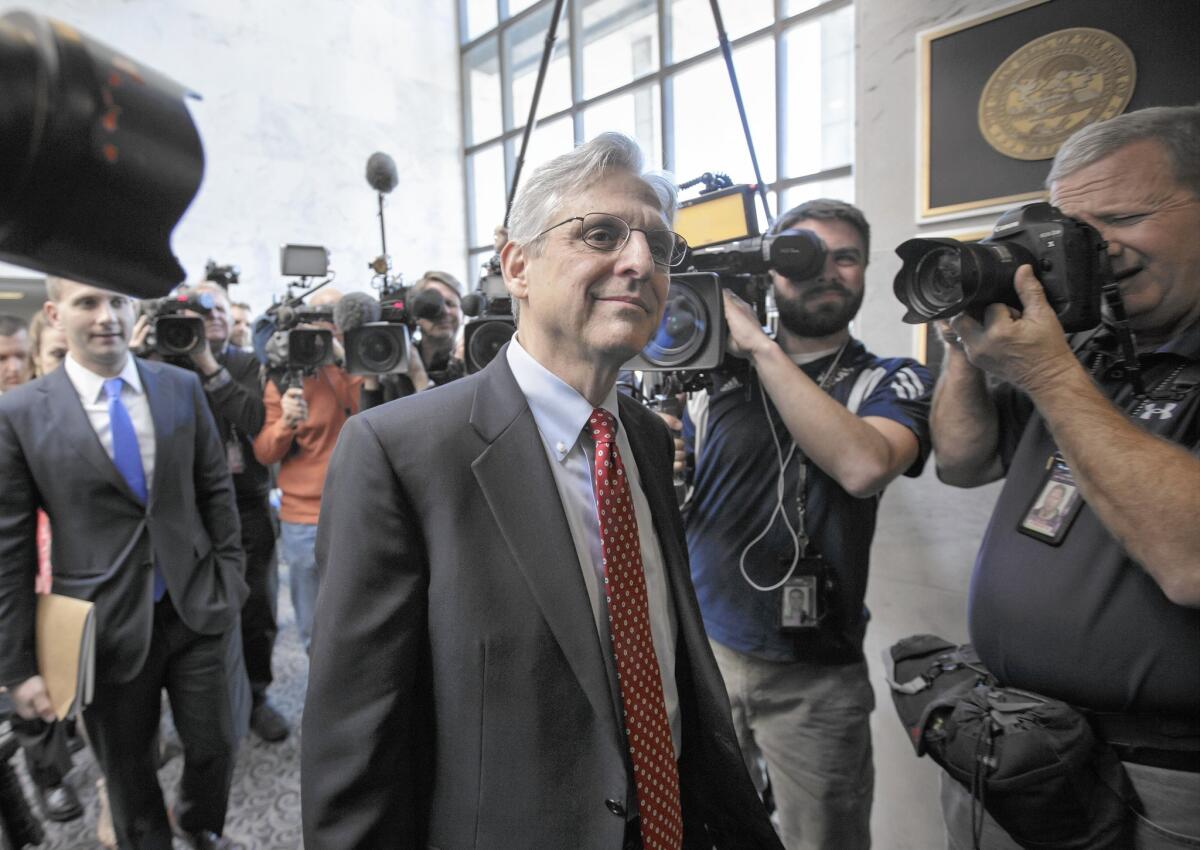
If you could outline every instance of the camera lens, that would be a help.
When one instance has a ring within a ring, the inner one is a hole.
[[[663,318],[654,336],[643,350],[642,355],[651,365],[659,367],[671,367],[681,365],[690,359],[704,344],[709,324],[709,317],[702,301],[693,289],[672,282]]]
[[[184,355],[196,350],[202,345],[205,338],[203,320],[195,317],[175,316],[163,316],[155,320],[154,329],[157,351],[167,355]]]
[[[357,342],[358,348],[357,353],[363,367],[371,373],[389,374],[399,362],[404,352],[401,346],[401,341],[391,327],[364,329]]]
[[[466,361],[470,371],[477,371],[488,364],[515,332],[515,326],[511,321],[505,320],[484,321],[473,323],[472,333],[468,341],[466,351]]]
[[[921,258],[914,273],[913,287],[910,293],[914,310],[931,317],[950,309],[958,308],[963,300],[963,281],[962,258],[958,249],[946,247],[933,250]]]
[[[300,329],[290,331],[288,341],[289,361],[293,364],[302,368],[319,366],[328,362],[332,349],[332,337],[330,332],[326,330]]]

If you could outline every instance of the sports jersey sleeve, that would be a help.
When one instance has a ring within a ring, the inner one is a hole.
[[[931,451],[929,415],[933,381],[927,368],[914,360],[905,358],[880,360],[875,367],[864,370],[855,382],[846,407],[861,417],[880,417],[894,421],[910,429],[918,440],[918,455],[904,474],[910,477],[919,476]]]

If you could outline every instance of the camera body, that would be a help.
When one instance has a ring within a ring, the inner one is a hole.
[[[1112,275],[1103,239],[1094,228],[1063,213],[1048,203],[1038,202],[1011,210],[999,218],[990,236],[974,244],[946,238],[909,239],[895,249],[904,263],[894,282],[895,295],[907,309],[903,321],[916,325],[965,313],[981,320],[988,304],[999,303],[1020,309],[1022,305],[1014,286],[1015,270],[1024,263],[1032,266],[1066,333],[1094,328],[1101,321],[1101,290]]]
[[[171,360],[190,367],[189,355],[203,348],[208,343],[204,319],[200,316],[181,315],[186,312],[192,312],[207,316],[211,313],[214,303],[211,294],[204,292],[142,301],[142,314],[150,320],[150,330],[139,353],[144,355],[153,352]]]
[[[274,308],[275,332],[266,347],[268,369],[285,370],[292,373],[310,374],[317,369],[334,362],[333,335],[331,329],[302,327],[302,325],[320,322],[333,323],[333,307],[328,305],[315,306],[292,302],[287,302]]]

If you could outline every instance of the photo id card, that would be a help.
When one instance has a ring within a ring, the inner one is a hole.
[[[793,575],[778,591],[778,619],[780,631],[786,633],[811,630],[819,627],[821,616],[819,594],[824,566],[820,557],[810,557],[801,558]]]
[[[1055,546],[1060,545],[1083,504],[1083,500],[1069,468],[1061,456],[1056,453],[1052,458],[1047,472],[1019,526],[1021,532]]]

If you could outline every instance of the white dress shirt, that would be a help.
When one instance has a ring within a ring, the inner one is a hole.
[[[155,432],[148,399],[142,385],[133,355],[128,355],[123,369],[119,376],[123,381],[120,399],[128,412],[136,432],[148,494],[153,480],[155,457]],[[64,366],[67,376],[74,387],[90,423],[106,453],[113,459],[113,441],[108,410],[108,397],[103,389],[106,378],[79,364],[69,352],[64,361]]]
[[[593,480],[594,442],[582,432],[594,407],[574,389],[535,360],[513,336],[507,351],[508,364],[528,403],[544,445],[578,557],[603,652],[618,720],[622,717],[620,695],[608,626],[608,614],[603,585],[600,530]],[[617,427],[617,447],[627,473],[637,522],[653,643],[661,675],[667,714],[677,759],[681,749],[681,730],[678,691],[675,675],[677,623],[670,596],[661,548],[655,530],[651,510],[640,483],[640,474],[624,427]],[[601,405],[620,422],[615,386]]]

